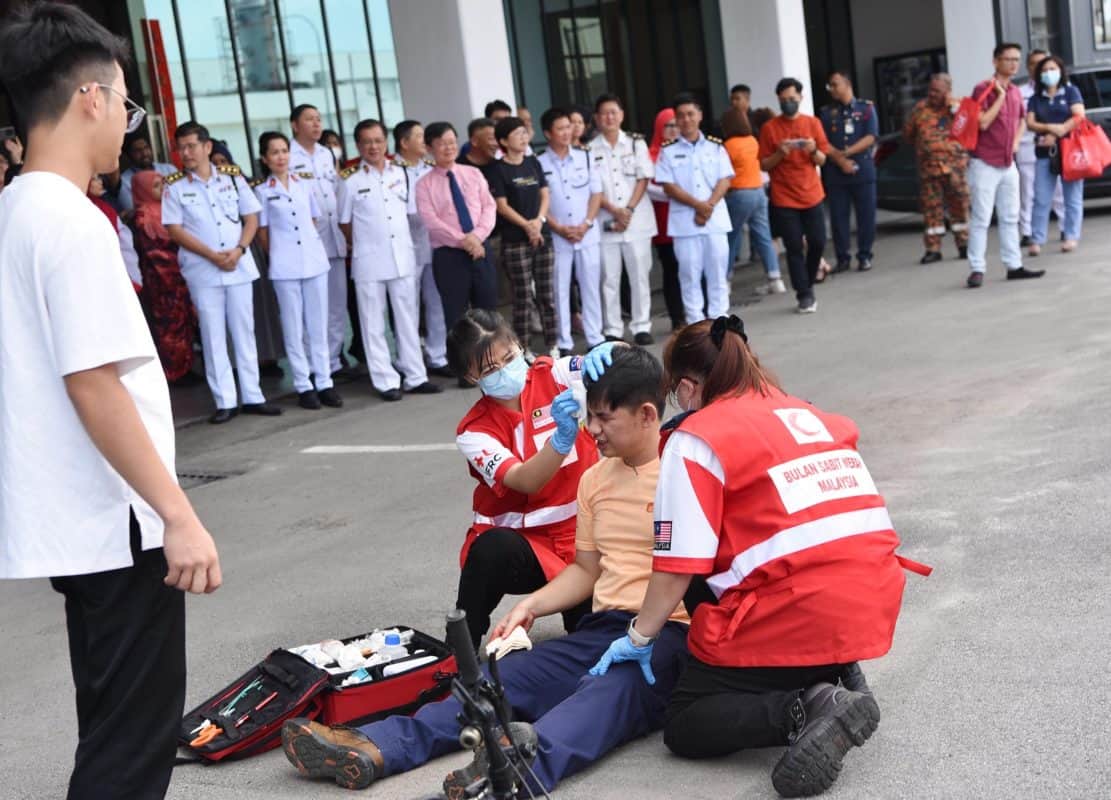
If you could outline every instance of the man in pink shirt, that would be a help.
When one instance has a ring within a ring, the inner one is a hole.
[[[997,211],[1001,258],[1007,270],[1007,279],[1039,278],[1044,274],[1044,270],[1028,270],[1023,267],[1019,241],[1020,177],[1015,161],[1015,154],[1024,131],[1024,104],[1020,89],[1011,82],[1021,62],[1021,48],[1018,44],[1004,43],[996,47],[993,54],[995,70],[993,77],[976,85],[972,96],[979,99],[981,105],[980,130],[976,148],[972,151],[968,172],[971,195],[971,213],[968,255],[971,270],[966,283],[969,288],[981,287],[986,264],[987,236],[993,209]]]
[[[495,311],[497,303],[497,280],[492,258],[486,243],[496,222],[496,203],[480,170],[474,167],[456,163],[458,148],[456,131],[449,122],[435,122],[425,127],[425,141],[436,166],[416,184],[417,209],[427,229],[433,251],[433,271],[443,305],[446,328],[449,332],[470,306]]]

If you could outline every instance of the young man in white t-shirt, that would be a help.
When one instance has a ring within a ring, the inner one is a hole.
[[[128,99],[123,70],[128,46],[73,6],[44,1],[8,18],[0,28],[0,71],[16,115],[25,125],[28,156],[22,173],[0,197],[0,539],[0,578],[48,577],[64,598],[77,707],[78,745],[67,798],[157,798],[163,796],[170,780],[185,689],[184,592],[213,592],[222,582],[216,547],[174,478],[174,435],[167,383],[120,254],[116,232],[84,195],[92,174],[113,170],[125,132],[141,123],[142,111]],[[43,752],[57,752],[58,741],[41,742]],[[43,787],[42,796],[59,796],[61,787]]]

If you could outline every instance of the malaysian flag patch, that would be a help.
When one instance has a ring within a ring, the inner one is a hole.
[[[672,533],[672,521],[654,521],[654,550],[659,551],[670,551],[671,547]]]

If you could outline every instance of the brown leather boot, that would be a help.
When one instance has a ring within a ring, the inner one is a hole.
[[[332,727],[302,718],[285,721],[281,733],[283,750],[287,758],[303,775],[316,778],[330,778],[346,789],[364,789],[384,773],[383,756],[375,744],[362,733],[354,729],[341,726]]]

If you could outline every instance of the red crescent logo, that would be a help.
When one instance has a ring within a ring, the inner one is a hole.
[[[805,436],[813,437],[822,433],[821,427],[811,430],[798,423],[798,419],[804,412],[795,411],[788,415],[787,421],[790,426]]]

